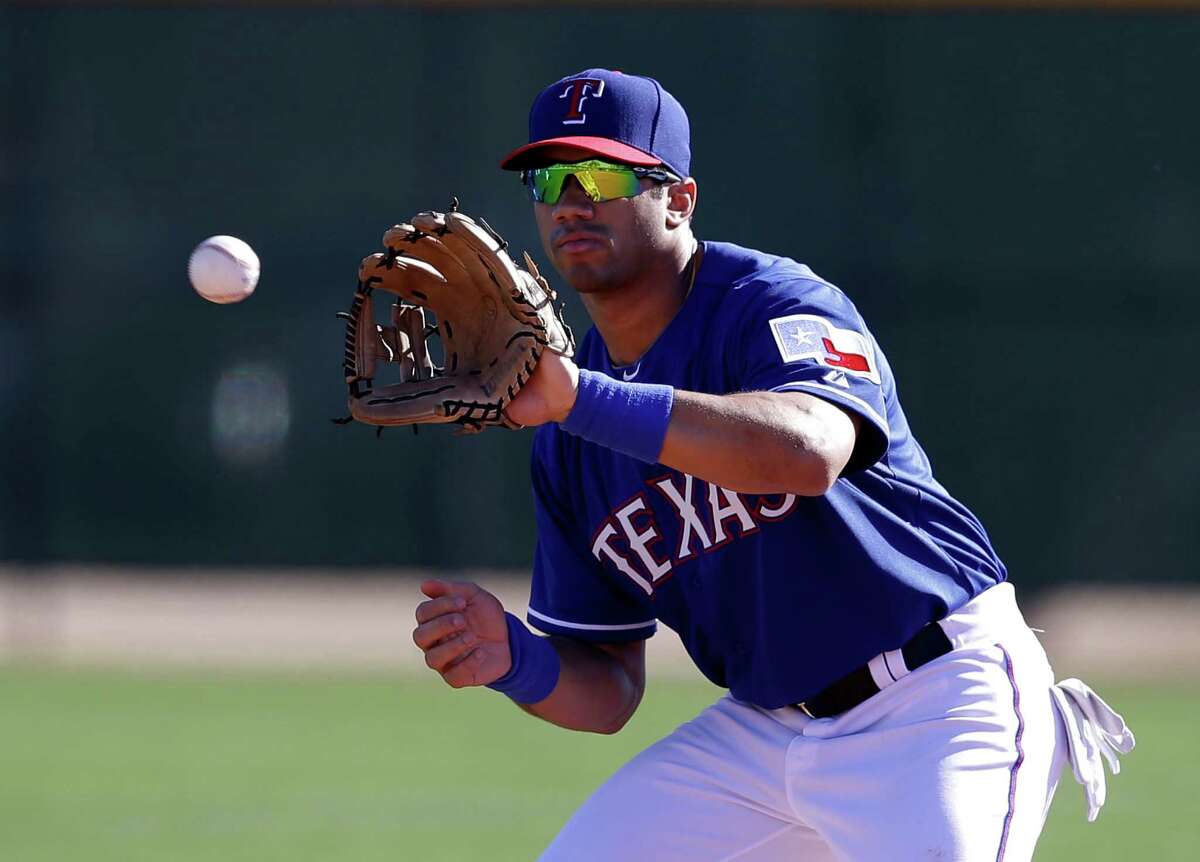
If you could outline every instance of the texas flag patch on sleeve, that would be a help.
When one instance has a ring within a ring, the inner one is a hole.
[[[771,319],[769,325],[783,361],[789,363],[806,359],[813,359],[826,366],[840,370],[846,374],[867,379],[878,385],[881,381],[872,346],[867,338],[857,331],[837,328],[828,320],[816,315],[797,314]]]

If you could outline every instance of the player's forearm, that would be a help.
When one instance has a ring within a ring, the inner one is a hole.
[[[854,425],[850,417],[829,403],[796,393],[739,393],[719,396],[677,390],[659,462],[733,491],[748,493],[792,493],[805,496],[819,496],[829,490],[848,460],[853,447]]]
[[[641,644],[637,645],[633,660],[624,660],[596,646],[567,638],[551,637],[550,641],[561,659],[561,667],[558,682],[549,696],[536,704],[520,705],[523,710],[553,724],[567,729],[606,734],[614,733],[621,729],[636,710],[644,691],[644,670],[641,666]]]
[[[540,385],[554,397],[526,402],[544,407],[529,412],[540,421],[544,412],[568,433],[648,462],[658,462],[732,491],[766,494],[788,493],[816,497],[827,492],[850,459],[857,433],[857,420],[832,403],[801,392],[752,392],[715,395],[685,391],[662,385],[621,382],[595,371],[579,370],[565,359],[558,359],[559,375],[544,374]]]

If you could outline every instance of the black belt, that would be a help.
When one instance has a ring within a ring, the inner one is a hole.
[[[864,665],[831,684],[813,697],[795,706],[812,718],[833,717],[854,708],[882,690],[875,682],[868,666]],[[911,671],[951,651],[952,645],[942,628],[936,623],[929,623],[900,648],[907,669]]]

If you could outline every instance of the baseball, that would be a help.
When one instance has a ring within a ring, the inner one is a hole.
[[[250,246],[242,240],[232,236],[218,235],[206,239],[195,248],[189,260],[188,273],[192,286],[198,294],[208,301],[223,304],[238,302],[249,296],[255,289],[260,273],[260,264],[258,256]]]

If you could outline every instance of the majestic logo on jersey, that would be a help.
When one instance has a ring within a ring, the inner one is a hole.
[[[618,506],[601,523],[591,538],[591,551],[597,560],[611,564],[648,594],[672,575],[676,566],[702,554],[712,552],[734,541],[758,532],[762,523],[780,520],[793,512],[796,502],[796,495],[743,495],[685,474],[673,472],[646,481],[649,491],[640,492]],[[677,532],[659,522],[647,494],[656,494],[667,503],[677,525]]]
[[[559,98],[567,100],[568,109],[562,121],[564,125],[585,123],[587,118],[584,112],[585,103],[589,97],[598,99],[602,97],[604,92],[604,81],[600,79],[588,78],[580,78],[566,82],[566,87]]]
[[[844,371],[835,369],[826,373],[822,379],[825,383],[839,386],[846,389],[851,388]]]
[[[881,381],[871,344],[864,335],[856,331],[836,328],[829,320],[815,315],[797,314],[772,319],[769,323],[771,331],[784,362],[814,359],[824,365],[837,369],[841,374],[865,378],[877,384]]]

